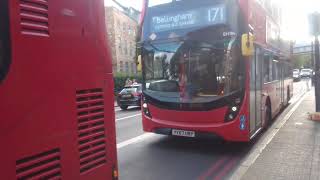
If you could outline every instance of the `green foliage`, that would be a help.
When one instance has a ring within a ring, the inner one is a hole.
[[[142,75],[140,73],[135,75],[129,75],[122,73],[115,73],[114,76],[114,92],[117,93],[121,91],[125,85],[127,79],[129,78],[131,80],[136,79],[137,82],[140,83],[142,82]]]
[[[307,68],[311,68],[312,66],[312,59],[311,55],[305,54],[301,55],[295,55],[293,58],[293,60],[294,68],[299,69],[304,67]]]

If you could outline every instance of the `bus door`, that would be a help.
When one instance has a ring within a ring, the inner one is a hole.
[[[272,112],[273,114],[278,111],[279,111],[281,106],[282,100],[281,86],[282,82],[281,69],[281,64],[277,58],[273,58],[272,63],[272,78],[274,82],[273,83],[273,87],[276,91],[275,92],[275,96],[274,94],[272,99],[271,97],[272,108]]]
[[[254,57],[251,62],[250,79],[250,134],[253,135],[262,125],[261,107],[262,91],[262,75],[263,71],[262,70],[263,58],[264,58],[262,50],[260,48],[256,48]]]
[[[284,74],[285,70],[284,72],[284,67],[285,67],[283,63],[279,63],[279,69],[280,85],[280,89],[281,93],[280,91],[281,97],[281,105],[283,106],[285,103],[285,94],[284,81],[285,77]]]

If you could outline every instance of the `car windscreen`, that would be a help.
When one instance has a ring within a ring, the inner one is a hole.
[[[302,70],[301,71],[301,72],[306,73],[311,73],[312,70],[308,69],[304,69]]]
[[[121,94],[134,93],[138,92],[142,90],[142,87],[140,86],[132,86],[130,87],[126,87],[120,92]]]

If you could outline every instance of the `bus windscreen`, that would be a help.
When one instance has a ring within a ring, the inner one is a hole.
[[[185,103],[196,104],[212,103],[223,97],[228,97],[237,92],[243,92],[245,77],[245,69],[243,59],[241,55],[241,45],[239,39],[242,30],[239,25],[241,20],[239,15],[240,11],[236,0],[229,1],[215,0],[186,0],[174,1],[162,0],[164,1],[150,0],[143,26],[142,50],[144,85],[144,93],[160,102],[173,103]]]

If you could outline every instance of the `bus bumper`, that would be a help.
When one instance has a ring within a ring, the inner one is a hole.
[[[219,137],[227,141],[240,142],[249,142],[250,140],[248,122],[246,122],[246,128],[241,131],[240,124],[240,117],[237,117],[234,121],[226,123],[190,123],[178,122],[168,121],[152,118],[146,117],[148,116],[143,115],[143,130],[146,132],[150,132],[158,134],[171,135],[173,129],[177,130],[194,131],[197,137]]]

